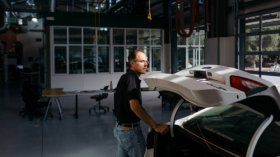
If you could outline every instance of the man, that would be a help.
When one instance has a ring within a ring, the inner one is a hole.
[[[155,122],[142,106],[141,89],[140,85],[141,81],[139,78],[141,74],[145,74],[147,70],[148,64],[147,56],[140,50],[135,50],[133,53],[129,54],[128,59],[129,68],[127,72],[123,75],[121,77],[118,83],[114,97],[114,110],[116,117],[117,121],[116,125],[114,129],[114,135],[118,142],[117,157],[143,157],[145,152],[146,144],[140,125],[140,120],[144,121],[146,124],[157,132],[161,134],[165,134],[169,129],[168,125],[164,124],[159,124]]]

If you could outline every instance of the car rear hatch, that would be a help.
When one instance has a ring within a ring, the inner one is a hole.
[[[217,65],[204,65],[180,71],[174,74],[161,73],[148,75],[144,79],[150,89],[160,91],[168,91],[173,92],[179,95],[184,99],[193,104],[202,107],[206,107],[230,104],[245,99],[249,96],[251,96],[263,91],[264,91],[273,84],[260,78],[240,70],[233,68]]]

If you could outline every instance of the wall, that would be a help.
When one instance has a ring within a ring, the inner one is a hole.
[[[69,75],[52,75],[51,80],[51,88],[63,88],[65,92],[66,91],[73,91],[92,90],[98,90],[102,88],[107,85],[110,85],[111,80],[112,82],[112,89],[116,88],[119,79],[123,73],[116,73],[112,74],[106,73],[100,73],[98,74],[83,74],[85,75],[76,74],[69,77]],[[143,79],[148,75],[152,73],[147,73],[145,74],[140,76],[141,82],[141,87],[143,88],[147,87],[147,85]],[[157,72],[152,72],[155,73],[159,73]]]
[[[231,67],[235,67],[235,48],[234,44],[235,42],[235,38],[233,37],[221,37],[219,38],[208,38],[205,43],[205,64],[215,64],[227,66]]]

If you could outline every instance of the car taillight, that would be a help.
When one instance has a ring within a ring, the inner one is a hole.
[[[256,81],[245,78],[238,76],[231,76],[230,79],[230,83],[231,87],[236,88],[247,93],[255,89],[260,88],[266,87],[265,85]]]

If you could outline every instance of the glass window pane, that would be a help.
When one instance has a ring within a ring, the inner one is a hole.
[[[182,37],[178,35],[177,36],[177,45],[186,45],[186,42],[187,38]]]
[[[94,28],[84,28],[84,33],[83,31],[84,35],[84,44],[96,44],[96,33]]]
[[[200,53],[198,57],[200,57],[200,59],[197,65],[202,65],[204,64],[204,60],[205,56],[204,57],[205,52],[204,54],[204,48],[200,48],[199,51],[200,49]],[[190,59],[190,64],[192,64],[192,67],[193,66],[197,66],[194,64],[192,63],[194,63],[196,62],[192,62]]]
[[[150,39],[150,35],[149,30],[139,30],[139,44],[142,45],[146,45],[150,44],[149,39]]]
[[[55,27],[54,30],[54,44],[67,44],[67,28],[63,28]]]
[[[278,33],[276,34],[270,34],[262,35],[262,46],[263,50],[261,51],[279,51],[280,49],[280,37]]]
[[[177,65],[177,70],[181,70],[186,68],[186,48],[177,48],[178,57],[177,60],[178,60]]]
[[[187,42],[189,43],[186,43],[190,46],[195,45],[195,36],[191,35],[188,39],[187,37]]]
[[[152,48],[152,60],[150,60],[150,63],[152,67],[152,71],[161,71],[161,52],[160,50],[162,49],[158,48]]]
[[[224,149],[230,150],[234,153],[239,153],[237,154],[244,157],[247,151],[248,145],[256,130],[262,123],[266,117],[242,104],[236,104],[230,105],[224,105],[213,108],[183,123],[183,127],[189,131],[196,136],[204,138],[208,141],[212,143],[216,143],[223,144]]]
[[[67,63],[66,56],[67,52],[66,51],[66,47],[62,46],[56,46],[54,49],[55,63],[54,68],[55,68],[54,72],[55,70],[55,74],[67,73],[67,65],[66,67]]]
[[[260,30],[259,31],[260,18],[259,16],[255,16],[253,17],[249,17],[245,18],[245,31],[246,33],[259,32]]]
[[[110,35],[109,30],[108,28],[99,28],[97,31],[98,35],[97,33],[98,39],[98,44],[109,44],[110,43],[109,38],[110,40],[109,35]]]
[[[137,30],[131,29],[127,29],[126,32],[126,44],[129,45],[136,45],[137,43]]]
[[[81,46],[69,46],[69,73],[72,74],[77,74],[82,73],[82,59],[81,50]]]
[[[81,28],[69,28],[69,43],[72,44],[81,44],[81,40],[82,42],[81,37]]]
[[[254,52],[259,51],[259,36],[257,35],[253,36],[246,36],[245,39],[245,51],[248,52]]]
[[[280,55],[263,55],[262,58],[262,69],[260,70],[267,72],[275,72],[280,73]]]
[[[124,43],[124,29],[113,29],[113,44],[119,44],[123,45]]]
[[[200,30],[199,32],[200,40],[200,45],[203,46],[204,46],[205,38],[205,31],[204,30]]]
[[[279,12],[273,12],[275,13],[264,14],[262,17],[262,31],[277,30],[279,30],[280,28],[279,22],[280,24]]]
[[[84,49],[84,73],[96,73],[96,47],[94,46],[85,46]]]
[[[109,72],[109,47],[108,47],[102,46],[104,47],[99,47],[98,50],[98,71],[101,72]]]
[[[154,45],[161,45],[161,40],[162,42],[161,35],[161,30],[151,30],[151,44]]]
[[[124,72],[124,67],[125,63],[124,58],[124,48],[122,47],[114,47],[114,72]]]
[[[258,71],[259,69],[258,70],[259,66],[259,55],[246,55],[245,58],[245,62],[244,60],[245,66],[245,70],[252,71]]]

